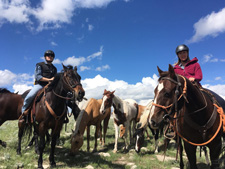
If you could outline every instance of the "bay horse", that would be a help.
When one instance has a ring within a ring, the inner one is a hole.
[[[0,88],[0,127],[5,121],[12,120],[18,120],[21,114],[21,110],[23,103],[24,97],[27,95],[28,91],[24,92],[22,95],[10,92],[10,91],[5,88]],[[0,141],[0,145],[3,145],[1,146],[6,147],[7,143],[1,140]]]
[[[93,152],[97,151],[97,140],[99,132],[100,132],[100,142],[103,146],[105,143],[105,138],[108,126],[108,124],[111,114],[111,108],[106,109],[105,113],[103,114],[100,113],[100,107],[102,103],[102,98],[97,100],[93,98],[92,98],[87,101],[87,103],[81,108],[81,111],[77,119],[77,121],[75,125],[75,130],[72,134],[71,139],[71,152],[72,154],[77,153],[83,144],[83,135],[86,128],[87,140],[87,150],[89,153],[90,149],[89,143],[90,141],[90,126],[92,125],[96,126],[95,131],[95,142]],[[101,122],[103,121],[104,122],[103,127],[104,128],[103,135],[103,141],[101,141],[102,137],[102,127]]]
[[[72,100],[75,102],[76,100],[81,101],[85,93],[80,82],[81,78],[77,71],[77,67],[67,66],[67,67],[63,65],[63,70],[61,73],[57,73],[52,82],[48,86],[44,87],[44,94],[38,102],[34,102],[32,108],[31,107],[32,113],[28,115],[34,118],[28,118],[29,122],[28,124],[24,122],[19,121],[18,125],[19,127],[19,131],[18,135],[19,139],[18,144],[17,153],[21,155],[21,140],[24,133],[30,133],[33,126],[34,131],[35,141],[36,143],[40,137],[38,151],[39,149],[38,168],[43,168],[43,153],[45,146],[45,136],[49,129],[52,129],[51,136],[51,148],[49,158],[50,163],[51,167],[55,167],[56,165],[54,157],[54,153],[56,144],[56,140],[59,135],[63,125],[64,120],[67,114],[67,103],[66,105],[67,100]],[[73,97],[67,97],[68,93],[72,93]]]
[[[104,113],[105,110],[110,107],[113,106],[114,110],[113,112],[114,118],[115,138],[114,150],[112,151],[115,153],[117,152],[117,148],[119,133],[119,126],[122,125],[126,128],[125,133],[123,138],[124,140],[125,145],[124,150],[127,150],[129,145],[132,143],[133,139],[133,135],[131,135],[131,124],[132,126],[132,134],[134,134],[135,127],[136,123],[136,121],[135,121],[138,114],[138,105],[136,101],[132,99],[127,99],[123,100],[119,97],[115,95],[114,94],[115,91],[112,92],[108,91],[105,88],[103,95],[103,99],[100,110],[101,113]],[[129,139],[129,143],[127,139],[128,139],[127,133],[129,133],[130,141]],[[133,122],[133,126],[132,124]]]
[[[174,127],[173,128],[177,135],[183,140],[184,146],[191,169],[197,169],[196,160],[196,150],[197,146],[206,146],[209,148],[210,152],[211,168],[219,168],[219,157],[221,152],[222,140],[221,142],[222,130],[222,124],[221,115],[217,112],[217,108],[215,104],[215,99],[206,92],[201,91],[199,88],[186,78],[180,75],[175,74],[174,70],[172,65],[169,65],[168,71],[162,71],[158,66],[159,77],[159,83],[155,90],[155,95],[150,117],[149,122],[152,128],[158,128],[159,124],[165,119],[169,119],[171,123]],[[184,168],[181,165],[180,168]]]

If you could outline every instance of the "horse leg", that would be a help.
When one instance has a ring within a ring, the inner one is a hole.
[[[183,156],[183,148],[180,136],[178,139],[178,148],[180,159],[180,169],[183,169],[184,167],[183,158],[182,154]]]
[[[119,132],[119,127],[114,121],[115,135],[115,141],[114,148],[113,152],[116,153],[117,151],[118,142]]]
[[[103,128],[104,126],[103,137],[103,147],[105,143],[106,132],[107,133],[108,124],[110,117],[110,113],[109,116],[108,116],[104,119]]]
[[[90,150],[90,144],[89,146],[90,138],[90,126],[87,126],[87,130],[86,128],[87,132],[87,152],[91,151]]]
[[[127,150],[130,142],[131,142],[131,137],[128,143],[128,133],[129,131],[129,136],[131,136],[131,127],[129,123],[125,123],[125,132],[123,137],[125,145],[124,150]]]
[[[219,169],[220,167],[219,160],[220,152],[221,154],[222,144],[221,137],[218,138],[218,136],[216,141],[216,137],[213,141],[215,141],[211,143],[209,147],[210,151],[211,167],[211,169]]]
[[[51,150],[49,158],[51,168],[52,167],[56,167],[56,163],[54,159],[54,154],[55,150],[56,142],[58,138],[58,134],[59,136],[58,132],[56,135],[55,133],[53,137],[52,135],[51,148]]]
[[[184,145],[185,151],[187,155],[188,160],[190,165],[190,169],[197,169],[196,160],[196,150],[197,146],[194,146],[190,144],[185,141],[184,140]]]
[[[159,129],[154,130],[156,131],[154,136],[155,144],[155,149],[154,153],[158,153],[158,143],[159,133]]]
[[[102,126],[100,122],[100,145],[101,145],[105,144],[103,143],[102,134]]]
[[[97,150],[97,141],[98,135],[100,128],[100,124],[98,124],[96,125],[95,138],[95,143],[93,152],[96,152]]]
[[[35,151],[38,155],[39,153],[38,141],[38,137],[37,126],[38,125],[34,124],[34,133],[33,131],[34,136],[33,136],[35,143]]]
[[[21,122],[20,120],[18,123],[19,130],[18,131],[18,141],[17,154],[20,155],[21,155],[21,143],[24,130],[25,125],[25,121]]]
[[[131,140],[132,144],[135,143],[134,136],[136,125],[136,121],[135,120],[131,121],[133,122],[132,125],[132,135],[130,135]]]
[[[45,146],[45,134],[42,134],[40,137],[39,152],[38,167],[38,168],[43,169],[43,153]]]
[[[210,164],[208,155],[207,150],[207,149],[204,145],[202,148],[204,152],[206,160],[207,165],[209,166]]]

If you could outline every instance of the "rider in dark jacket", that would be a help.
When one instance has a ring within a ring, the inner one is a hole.
[[[55,53],[51,50],[47,50],[44,54],[45,62],[41,62],[36,64],[35,75],[35,84],[31,90],[25,98],[24,100],[24,104],[22,108],[22,115],[24,112],[30,105],[34,99],[37,93],[37,92],[54,79],[54,77],[57,73],[57,69],[56,68],[52,63],[55,57]]]

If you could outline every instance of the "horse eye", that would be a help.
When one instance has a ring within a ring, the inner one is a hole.
[[[75,144],[78,144],[80,142],[76,141],[75,140]]]
[[[167,92],[163,95],[168,98],[169,96],[170,98],[170,94]]]

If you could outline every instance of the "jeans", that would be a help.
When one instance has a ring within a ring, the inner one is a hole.
[[[39,85],[41,84],[36,84],[27,95],[24,100],[24,103],[22,109],[22,113],[28,108],[34,99],[38,91],[44,87],[45,86]]]

